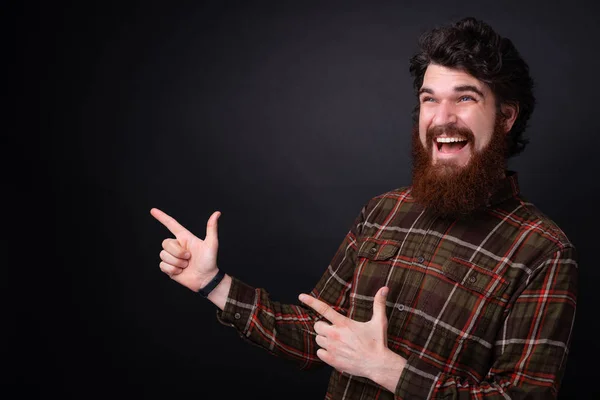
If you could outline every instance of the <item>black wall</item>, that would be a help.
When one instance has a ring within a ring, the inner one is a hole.
[[[596,260],[597,195],[598,103],[598,34],[593,2],[571,1],[556,5],[534,1],[494,2],[471,1],[305,2],[268,1],[141,2],[29,2],[5,6],[7,64],[15,69],[5,77],[9,103],[4,158],[18,156],[6,166],[6,197],[15,202],[5,209],[8,241],[3,295],[7,325],[3,330],[3,350],[10,372],[0,378],[27,397],[91,398],[122,395],[138,398],[212,398],[207,391],[218,390],[218,398],[323,398],[330,369],[306,372],[241,341],[234,331],[216,322],[214,306],[169,279],[158,269],[160,244],[170,233],[148,214],[151,207],[160,207],[202,238],[207,217],[215,210],[221,210],[219,265],[229,273],[268,291],[279,301],[295,302],[297,294],[313,288],[363,203],[373,196],[410,183],[410,112],[414,103],[407,63],[420,33],[432,27],[469,15],[485,19],[514,42],[528,62],[537,84],[538,105],[529,127],[530,147],[510,165],[519,172],[523,193],[561,226],[580,251],[580,291],[574,337],[561,398],[589,398],[599,394],[595,368],[587,363],[600,357],[595,327],[597,301],[594,290],[599,277]]]

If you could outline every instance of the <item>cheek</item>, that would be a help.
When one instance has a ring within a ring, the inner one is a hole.
[[[419,127],[419,138],[421,143],[424,147],[428,147],[426,145],[426,132],[425,128],[422,128],[421,124]]]
[[[480,152],[486,147],[489,142],[489,139],[484,137],[478,136],[476,136],[476,142],[474,147],[474,151],[476,152]]]
[[[471,130],[475,137],[475,142],[473,146],[473,150],[478,152],[484,149],[490,142],[494,129],[494,116],[489,113],[481,113],[465,116],[464,120],[466,124]]]
[[[419,138],[424,147],[428,147],[426,145],[426,139],[427,129],[429,125],[429,123],[424,117],[422,113],[419,118]]]
[[[478,152],[479,152],[486,148],[490,142],[492,137],[493,132],[493,128],[486,128],[486,130],[484,130],[477,132],[474,131],[475,137],[475,141],[474,150]]]

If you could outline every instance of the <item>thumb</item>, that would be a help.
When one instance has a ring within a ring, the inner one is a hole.
[[[205,241],[206,241],[213,245],[218,243],[218,226],[217,222],[221,214],[218,210],[212,214],[207,223],[206,236]]]
[[[386,303],[387,295],[389,291],[389,287],[383,286],[385,287],[380,288],[376,294],[374,299],[373,308],[373,315],[372,319],[375,320],[383,321],[387,322],[386,309]]]

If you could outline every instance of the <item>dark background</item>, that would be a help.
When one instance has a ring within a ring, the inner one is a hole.
[[[240,340],[235,332],[215,321],[215,306],[167,278],[158,268],[161,243],[170,233],[148,214],[151,207],[160,207],[202,238],[211,212],[221,210],[219,266],[252,285],[267,288],[276,300],[291,302],[317,282],[363,203],[375,195],[410,183],[410,111],[415,104],[407,65],[420,32],[467,15],[483,18],[514,42],[528,62],[537,84],[538,105],[527,132],[532,144],[510,165],[519,172],[523,193],[563,228],[580,252],[580,289],[574,339],[560,398],[589,398],[599,394],[594,363],[600,356],[595,327],[597,302],[593,290],[598,278],[594,227],[600,222],[596,210],[598,131],[598,34],[593,2],[572,1],[560,3],[463,1],[315,2],[260,1],[141,2],[28,2],[5,4],[3,15],[9,73],[5,74],[6,95],[4,148],[6,236],[6,272],[2,279],[6,327],[2,328],[3,363],[9,368],[0,381],[26,397],[96,398],[130,396],[134,398],[323,398],[330,368],[307,372]]]

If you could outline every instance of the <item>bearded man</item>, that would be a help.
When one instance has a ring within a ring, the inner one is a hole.
[[[154,208],[150,212],[176,236],[163,241],[160,269],[175,281],[211,300],[218,308],[218,320],[238,330],[240,335],[270,352],[297,361],[302,369],[328,364],[334,368],[325,399],[531,398],[544,399],[557,397],[566,364],[577,300],[577,258],[574,246],[556,224],[520,194],[516,172],[507,170],[507,159],[523,151],[528,141],[522,137],[534,107],[533,82],[527,65],[510,40],[497,34],[488,24],[470,17],[456,23],[427,32],[420,40],[420,51],[409,61],[418,103],[414,111],[412,184],[374,197],[365,204],[319,282],[309,294],[299,295],[300,304],[284,304],[271,300],[265,289],[251,287],[217,268],[217,211],[208,220],[206,239],[200,239],[163,212]]]

